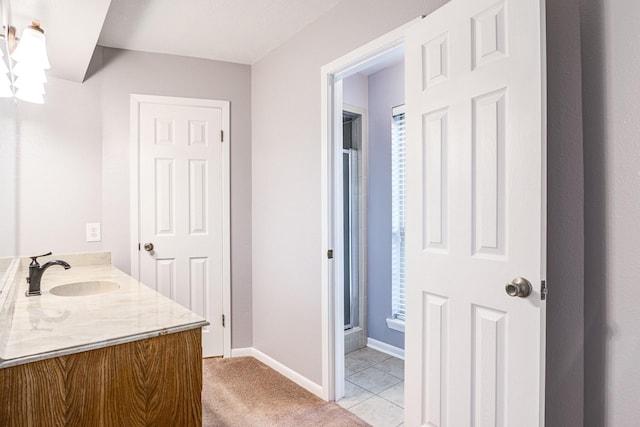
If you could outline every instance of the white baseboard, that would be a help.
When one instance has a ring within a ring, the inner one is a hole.
[[[388,344],[371,338],[367,338],[367,346],[373,349],[390,355],[403,360],[405,359],[405,350]]]
[[[275,370],[290,380],[323,399],[324,399],[322,386],[312,381],[281,363],[262,352],[252,347],[248,348],[231,349],[231,357],[239,357],[250,356],[255,358],[266,365]]]
[[[252,356],[253,358],[253,348],[240,348],[236,349],[232,349],[231,352],[231,357],[239,357]]]

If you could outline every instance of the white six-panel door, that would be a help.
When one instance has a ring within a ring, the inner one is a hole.
[[[139,253],[139,278],[144,283],[207,319],[211,324],[203,329],[203,356],[218,356],[224,353],[224,329],[222,323],[224,308],[224,285],[228,278],[229,249],[228,244],[228,166],[228,140],[223,140],[223,128],[228,133],[229,103],[224,101],[192,101],[168,98],[155,102],[138,103],[139,160],[139,235],[141,246]]]
[[[545,278],[546,164],[545,158],[544,11],[542,0],[453,0],[408,30],[406,41],[407,200],[407,230],[406,425],[447,426],[539,426],[544,424],[545,301],[541,298],[541,281]],[[519,276],[527,279],[534,286],[530,297],[507,296],[504,286]]]

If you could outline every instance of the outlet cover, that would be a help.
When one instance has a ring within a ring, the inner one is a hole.
[[[87,223],[86,226],[86,241],[89,242],[97,242],[101,241],[101,224],[99,223]]]

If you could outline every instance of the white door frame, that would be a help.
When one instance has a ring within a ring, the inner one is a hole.
[[[340,221],[336,222],[337,215],[341,215],[342,203],[342,167],[336,167],[340,158],[337,157],[336,142],[341,140],[342,124],[342,79],[362,71],[374,61],[404,43],[404,35],[407,28],[422,19],[418,18],[368,43],[321,68],[321,242],[323,250],[321,256],[322,340],[322,397],[327,400],[336,400],[344,396],[344,315],[342,310],[336,310],[336,307],[343,307],[343,292],[336,292],[336,285],[341,280],[343,272],[342,257],[342,229]],[[333,259],[328,258],[326,251],[333,249]]]
[[[139,280],[139,258],[140,254],[139,245],[139,161],[140,157],[139,148],[139,114],[141,104],[149,103],[218,108],[222,110],[223,149],[222,160],[222,212],[223,230],[222,235],[223,241],[222,262],[223,278],[222,282],[223,304],[223,312],[225,316],[225,325],[223,334],[223,357],[231,357],[231,314],[230,255],[230,131],[229,127],[230,119],[229,105],[228,101],[223,101],[193,98],[174,97],[136,94],[130,94],[130,148],[130,245],[131,276]]]

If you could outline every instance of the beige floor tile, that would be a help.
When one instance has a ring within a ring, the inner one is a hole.
[[[388,426],[397,427],[404,426],[403,420],[404,410],[404,361],[373,349],[364,348],[350,353],[345,356],[345,376],[347,380],[345,384],[346,397],[338,403],[374,426]]]
[[[350,376],[371,366],[370,364],[362,360],[346,356],[345,359],[345,378]]]
[[[346,358],[357,360],[372,365],[379,363],[390,358],[391,356],[381,352],[366,347],[347,354]]]
[[[374,394],[377,394],[402,381],[402,380],[394,376],[385,373],[375,368],[371,367],[347,377],[347,380],[357,385]]]
[[[336,402],[340,405],[345,408],[349,408],[373,396],[373,394],[366,390],[348,381],[345,381],[345,397]]]
[[[374,396],[350,408],[350,411],[374,427],[395,427],[402,423],[404,418],[404,413],[403,409],[377,396]]]
[[[394,357],[392,357],[379,363],[374,366],[375,368],[392,375],[404,380],[404,361]]]
[[[403,381],[379,393],[379,396],[403,408],[404,408],[404,381]]]

